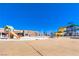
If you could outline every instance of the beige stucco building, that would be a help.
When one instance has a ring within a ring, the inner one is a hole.
[[[39,36],[39,32],[38,31],[26,30],[14,30],[14,34],[15,32],[18,36],[22,37],[20,36],[31,36],[29,37],[35,36]],[[0,38],[7,38],[8,36],[6,32],[5,33],[4,29],[1,28],[0,31]]]

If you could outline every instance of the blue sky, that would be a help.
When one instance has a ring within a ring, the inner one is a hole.
[[[56,3],[48,3],[50,4],[46,3],[18,3],[20,4],[16,3],[18,4],[10,3],[11,4],[5,3],[7,4],[0,4],[0,27],[2,27],[6,25],[10,25],[14,26],[15,29],[20,29],[25,30],[23,29],[30,30],[45,31],[56,31],[58,28],[59,27],[67,25],[68,22],[71,22],[79,25],[79,4],[70,4],[58,3],[60,4]]]

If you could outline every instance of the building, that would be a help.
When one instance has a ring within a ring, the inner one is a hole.
[[[26,30],[14,30],[14,34],[15,32],[18,36],[22,37],[23,36],[28,36],[32,37],[35,36],[39,36],[40,33],[38,31]],[[1,38],[5,39],[3,38],[8,38],[8,32],[7,34],[4,30],[4,28],[0,28],[0,38],[3,39]]]

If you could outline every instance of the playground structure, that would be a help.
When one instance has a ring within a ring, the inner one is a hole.
[[[38,39],[45,37],[44,35],[40,35],[42,34],[38,31],[26,30],[18,30],[13,28],[15,27],[7,25],[2,28],[0,28],[0,39],[17,39],[15,38],[20,39],[25,39],[36,38],[40,38]]]
[[[63,36],[65,31],[66,31],[66,28],[64,27],[60,27],[62,28],[59,28],[58,32],[55,33],[56,36]]]
[[[11,39],[14,38],[14,35],[17,39],[20,38],[15,32],[14,34],[14,28],[12,26],[6,25],[4,28],[5,33],[7,33],[9,38]]]
[[[79,31],[79,26],[75,24],[68,24],[68,26],[60,27],[56,33],[55,32],[55,36],[59,37],[60,36],[79,36],[78,29]]]
[[[46,37],[48,36],[44,34],[48,34],[46,33],[43,34],[45,35],[40,35],[42,34],[37,31],[27,30],[15,30],[13,26],[6,25],[3,29],[4,29],[4,31],[0,30],[1,31],[0,34],[2,34],[3,34],[3,37],[5,33],[5,36],[8,36],[6,37],[10,39],[17,38],[18,39],[24,37],[22,38],[31,37],[29,38],[35,37],[39,37],[46,36]],[[54,35],[55,34],[55,36],[59,37],[64,36],[79,36],[79,32],[78,29],[79,31],[79,26],[75,24],[69,24],[66,26],[60,27],[57,32],[53,34],[52,34],[47,37],[51,37],[51,35],[54,36]],[[2,35],[0,35],[0,36],[1,36]]]

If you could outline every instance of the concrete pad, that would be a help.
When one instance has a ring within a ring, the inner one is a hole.
[[[8,41],[10,42],[6,41],[0,41],[0,55],[3,55],[8,56],[6,55],[11,56],[27,56],[25,55],[29,56],[33,55],[31,56],[39,56],[39,55],[36,51],[31,48],[33,47],[31,47],[26,44],[28,42],[25,42],[21,41],[23,42],[17,41]]]
[[[67,39],[63,37],[64,38],[53,38],[46,40],[38,40],[24,41],[0,41],[0,55],[2,56],[6,55],[4,56],[79,56],[79,45],[78,47],[79,43],[79,40],[77,39],[73,39],[67,38]]]

